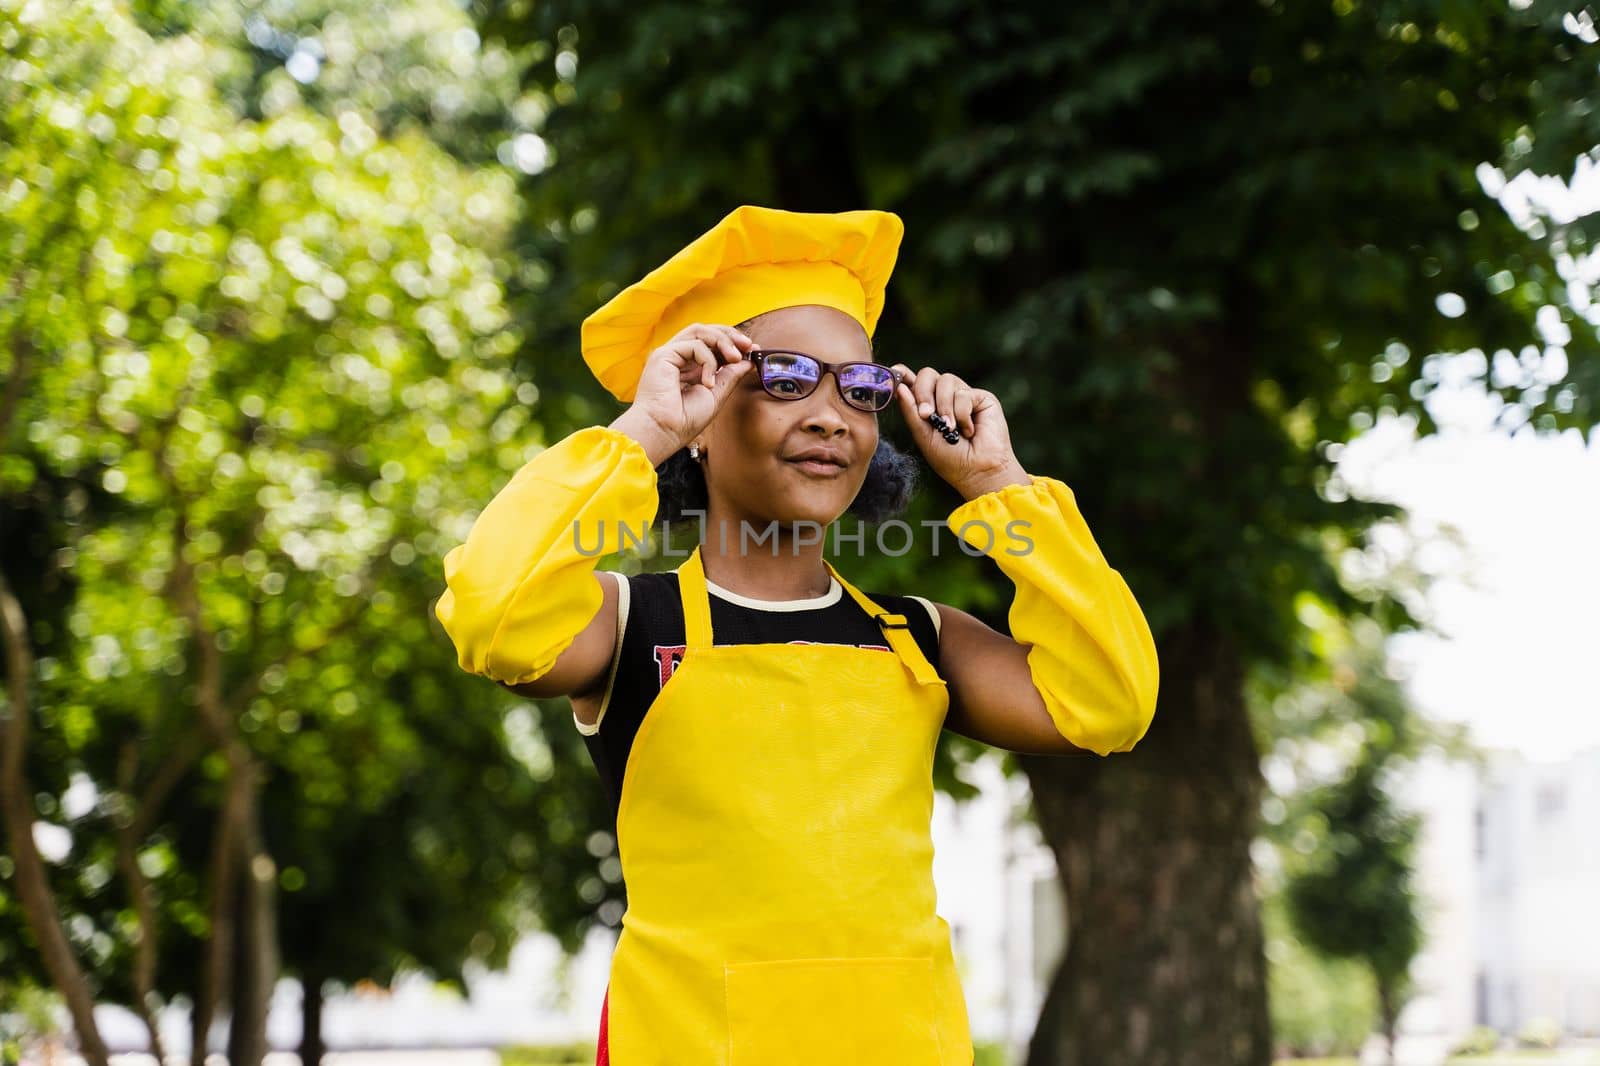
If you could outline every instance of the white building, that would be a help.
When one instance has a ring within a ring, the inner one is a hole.
[[[1425,819],[1418,860],[1418,885],[1426,899],[1426,946],[1413,969],[1419,993],[1401,1019],[1403,1032],[1456,1038],[1478,1023],[1514,1036],[1531,1022],[1551,1020],[1571,1036],[1600,1036],[1600,747],[1551,762],[1534,762],[1506,754],[1497,754],[1481,772],[1468,764],[1425,763],[1412,778],[1407,798]]]
[[[1555,763],[1502,762],[1484,782],[1477,807],[1477,863],[1480,919],[1474,1012],[1480,1021],[1511,1033],[1537,1018],[1559,1021],[1566,1032],[1600,1036],[1600,747]]]

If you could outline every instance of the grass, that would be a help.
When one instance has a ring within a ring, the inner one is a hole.
[[[502,1066],[592,1066],[597,1056],[594,1043],[584,1044],[548,1046],[507,1046],[499,1049]],[[1005,1066],[1006,1061],[1002,1045],[979,1042],[975,1046],[977,1066]]]
[[[1559,1063],[1563,1066],[1600,1066],[1600,1052],[1492,1052],[1487,1055],[1457,1055],[1449,1061],[1472,1066],[1536,1066],[1540,1063]]]
[[[1461,1066],[1538,1066],[1542,1063],[1557,1063],[1561,1066],[1600,1066],[1600,1052],[1590,1052],[1585,1055],[1572,1052],[1494,1052],[1489,1055],[1455,1055],[1449,1062]],[[1280,1058],[1276,1066],[1357,1066],[1357,1061],[1352,1058]]]
[[[596,1047],[592,1044],[548,1046],[510,1046],[499,1049],[502,1066],[578,1066],[582,1064],[592,1066],[596,1058]]]
[[[1559,1064],[1563,1066],[1600,1066],[1600,1050],[1577,1058],[1570,1052],[1535,1050],[1498,1051],[1489,1055],[1452,1057],[1448,1062],[1460,1066],[1539,1066],[1543,1064]],[[595,1060],[595,1046],[591,1044],[548,1046],[514,1046],[500,1049],[502,1066],[591,1066]],[[1279,1059],[1277,1066],[1360,1066],[1357,1057],[1308,1059]],[[1000,1045],[987,1045],[980,1042],[976,1047],[978,1066],[998,1066],[1006,1061]]]

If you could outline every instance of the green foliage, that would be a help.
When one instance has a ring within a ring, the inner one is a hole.
[[[1467,1033],[1450,1052],[1455,1056],[1478,1056],[1489,1055],[1498,1049],[1501,1042],[1501,1035],[1495,1028],[1485,1025],[1478,1025]]]
[[[43,1039],[62,1039],[62,1034],[58,1031],[57,1018],[62,1006],[61,997],[53,992],[28,981],[16,982],[9,975],[0,979],[0,1066],[17,1066],[23,1062],[35,1060],[34,1044]]]
[[[1538,1017],[1528,1021],[1517,1034],[1517,1043],[1522,1047],[1542,1049],[1553,1049],[1561,1043],[1563,1035],[1563,1028],[1559,1021],[1548,1017]]]
[[[1413,711],[1386,657],[1384,632],[1368,619],[1345,626],[1310,601],[1302,606],[1311,629],[1311,652],[1323,665],[1276,692],[1263,676],[1255,679],[1254,708],[1259,722],[1272,734],[1275,792],[1266,802],[1267,835],[1277,858],[1268,876],[1273,898],[1266,909],[1267,925],[1286,941],[1268,955],[1274,965],[1298,952],[1313,951],[1329,960],[1323,966],[1362,970],[1363,1034],[1383,1001],[1397,1015],[1409,988],[1408,969],[1422,942],[1421,907],[1411,882],[1420,818],[1399,808],[1392,794],[1394,777],[1425,751],[1462,752],[1458,731],[1436,728]],[[1274,1019],[1290,1025],[1302,1001],[1290,988],[1279,995],[1274,971]]]
[[[1513,221],[1493,197],[1505,178],[1527,169],[1563,175],[1600,141],[1600,113],[1589,104],[1598,49],[1561,24],[1566,5],[1338,0],[1328,3],[985,4],[964,0],[896,5],[473,0],[486,39],[502,38],[530,60],[525,84],[553,104],[537,130],[544,152],[522,188],[533,224],[518,233],[523,272],[508,292],[530,335],[519,356],[524,372],[568,397],[567,426],[608,420],[615,408],[577,360],[581,319],[741,202],[820,212],[870,207],[897,211],[908,227],[874,345],[883,357],[952,371],[1000,396],[1024,467],[1070,482],[1100,546],[1134,589],[1163,654],[1163,702],[1141,761],[1071,770],[1096,826],[1132,817],[1137,766],[1199,805],[1218,802],[1215,754],[1172,719],[1190,704],[1231,709],[1241,677],[1277,676],[1281,691],[1324,668],[1303,609],[1309,601],[1336,620],[1369,615],[1387,633],[1417,621],[1387,589],[1347,589],[1335,562],[1396,506],[1354,499],[1333,469],[1340,447],[1389,413],[1411,417],[1423,433],[1436,429],[1428,405],[1453,351],[1488,390],[1502,426],[1589,431],[1600,411],[1600,347],[1571,258],[1593,249],[1600,219]],[[866,562],[852,579],[922,592],[1004,627],[1009,588],[989,567],[924,551]],[[1344,750],[1398,725],[1332,719]],[[935,484],[914,504],[911,520],[942,518],[954,497]],[[1115,925],[1092,914],[1082,925],[1103,958]],[[1083,1061],[1134,1061],[1141,1051],[1079,1047]],[[1160,970],[1155,958],[1117,971],[1134,984]],[[1089,861],[1081,840],[1051,840],[1058,855]],[[1108,981],[1093,998],[1114,1003],[1131,991]],[[940,751],[956,768],[969,751],[945,738]],[[1189,987],[1202,1007],[1227,993]],[[1135,856],[1147,877],[1162,860]]]
[[[1311,946],[1331,956],[1364,960],[1379,981],[1404,989],[1411,960],[1421,948],[1421,926],[1411,877],[1420,818],[1400,812],[1379,780],[1379,766],[1363,761],[1342,781],[1313,791],[1307,805],[1320,814],[1325,830],[1314,852],[1305,858],[1304,868],[1291,873],[1286,899],[1296,928]]]
[[[1286,912],[1284,896],[1281,890],[1263,899],[1262,915],[1268,965],[1269,997],[1274,1043],[1280,1054],[1302,1056],[1357,1054],[1370,1029],[1376,1008],[1376,996],[1371,973],[1357,961],[1330,958],[1311,949],[1299,937]]]
[[[602,801],[563,705],[521,704],[456,670],[428,611],[442,554],[534,447],[615,411],[578,360],[577,328],[585,315],[741,201],[818,211],[877,206],[901,212],[909,229],[877,342],[883,355],[952,370],[1001,396],[1025,466],[1065,478],[1163,643],[1200,634],[1211,658],[1166,679],[1166,691],[1236,661],[1291,676],[1320,668],[1301,609],[1310,598],[1336,618],[1370,611],[1387,631],[1408,621],[1399,603],[1345,590],[1331,561],[1393,507],[1350,500],[1331,470],[1335,447],[1391,411],[1433,428],[1425,402],[1442,377],[1436,352],[1474,349],[1506,425],[1590,426],[1600,377],[1594,329],[1575,309],[1564,270],[1600,236],[1596,218],[1514,225],[1484,188],[1479,164],[1561,173],[1600,139],[1600,111],[1586,105],[1596,50],[1562,26],[1559,4],[1148,4],[1136,11],[1070,4],[777,5],[476,0],[483,50],[449,3],[275,5],[252,32],[229,3],[59,4],[0,1],[0,360],[23,397],[0,456],[6,566],[34,625],[38,727],[29,767],[49,820],[74,774],[96,783],[103,802],[73,825],[75,852],[54,874],[81,954],[124,1000],[130,908],[108,861],[109,826],[196,733],[197,640],[173,581],[185,559],[223,665],[223,695],[270,775],[264,791],[293,964],[323,966],[315,947],[364,972],[410,954],[449,974],[467,950],[491,958],[508,943],[512,910],[529,907],[570,944],[620,892]],[[170,974],[205,933],[204,860],[222,766],[213,751],[185,774],[140,854],[163,902]],[[852,580],[965,605],[1003,628],[1006,591],[979,560],[876,559]],[[13,911],[0,914],[0,966],[32,958]],[[297,83],[284,65],[316,40],[326,53],[315,83]],[[523,79],[513,119],[539,131],[499,141],[511,79]],[[947,737],[939,752],[943,783],[976,747]],[[940,518],[956,500],[936,485],[909,518]],[[1571,337],[1546,344],[1534,321],[1544,307]],[[1460,295],[1463,314],[1440,314],[1442,293]],[[118,778],[129,745],[137,755],[132,783]],[[326,938],[318,916],[361,944]],[[1501,351],[1517,372],[1486,375]]]
[[[974,1041],[974,1066],[1010,1066],[1010,1060],[1007,1056],[1005,1045],[997,1042]]]
[[[504,298],[505,234],[517,211],[512,181],[500,166],[464,166],[416,124],[368,112],[345,71],[346,96],[305,101],[281,64],[256,78],[261,115],[241,115],[223,90],[240,54],[201,9],[188,30],[151,38],[117,2],[53,5],[0,0],[0,361],[21,395],[0,460],[7,572],[33,624],[35,729],[28,767],[43,817],[71,829],[73,852],[52,874],[74,944],[103,1001],[127,1002],[136,920],[112,842],[129,819],[151,817],[137,860],[160,902],[160,992],[193,992],[198,947],[208,934],[209,860],[224,764],[197,711],[209,652],[217,654],[216,696],[263,767],[263,828],[277,864],[286,966],[323,977],[385,979],[406,963],[459,982],[467,958],[500,965],[537,908],[570,948],[593,922],[610,839],[588,834],[604,808],[569,722],[547,743],[536,710],[460,670],[432,615],[444,550],[463,539],[478,508],[546,439],[533,410],[537,395],[506,364],[519,339]],[[38,966],[18,913],[0,906],[0,968],[25,971]],[[92,809],[69,817],[57,799],[78,779],[98,798]],[[430,86],[466,76],[434,40],[412,42],[445,70]],[[446,25],[453,7],[413,2],[422,29]],[[162,779],[172,788],[157,809],[140,805]],[[476,36],[455,12],[456,42]],[[199,622],[185,608],[191,572]]]
[[[1577,389],[1563,412],[1547,387],[1495,389],[1543,426],[1592,424],[1595,333],[1568,304],[1552,248],[1518,230],[1478,183],[1478,163],[1571,157],[1600,140],[1593,113],[1545,100],[1538,78],[1592,68],[1594,51],[1561,28],[1555,8],[1456,4],[1422,13],[1397,4],[1145,5],[1136,13],[1073,4],[782,7],[478,0],[486,36],[502,35],[532,59],[527,80],[555,103],[541,129],[550,164],[525,186],[531,215],[547,222],[522,234],[522,259],[540,264],[535,283],[513,291],[532,308],[528,370],[584,398],[572,416],[589,421],[608,408],[574,355],[581,318],[741,201],[812,211],[874,206],[899,211],[909,224],[877,344],[883,354],[953,370],[1001,395],[1025,466],[1066,478],[1161,637],[1186,624],[1216,632],[1252,660],[1287,661],[1294,653],[1294,595],[1311,588],[1342,611],[1384,608],[1355,601],[1339,587],[1326,555],[1390,509],[1328,493],[1328,444],[1348,440],[1382,410],[1414,412],[1430,428],[1422,401],[1439,380],[1429,352],[1538,344],[1532,315],[1548,301],[1574,334],[1564,353]],[[978,567],[909,557],[874,561],[875,577],[925,585],[963,605],[994,606]],[[1440,292],[1462,293],[1468,311],[1448,319],[1434,305]],[[1555,248],[1579,248],[1578,227],[1565,227]],[[938,517],[952,500],[935,490],[925,515]]]
[[[246,5],[224,0],[127,0],[132,16],[154,37],[189,33],[225,47],[208,66],[208,76],[220,100],[239,115],[257,120],[285,106],[303,106],[334,119],[346,112],[358,113],[384,140],[407,128],[423,128],[431,140],[465,162],[493,163],[500,147],[494,133],[501,130],[516,99],[517,59],[503,50],[483,46],[458,5],[450,0],[380,0],[358,4],[345,0],[279,0],[269,5]]]
[[[592,1064],[596,1057],[596,1047],[592,1042],[567,1045],[521,1045],[498,1048],[501,1066],[566,1066],[570,1064]]]

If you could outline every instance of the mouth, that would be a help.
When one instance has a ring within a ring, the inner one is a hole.
[[[827,460],[809,459],[788,459],[784,461],[811,476],[818,477],[835,477],[848,470],[848,465],[841,463]]]

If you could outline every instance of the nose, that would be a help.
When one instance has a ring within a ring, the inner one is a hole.
[[[847,406],[838,389],[825,382],[819,382],[817,387],[806,400],[808,407],[804,413],[803,424],[807,430],[819,432],[825,436],[840,434],[848,430]],[[824,368],[823,377],[832,373],[831,369]]]

